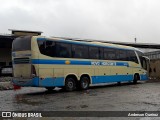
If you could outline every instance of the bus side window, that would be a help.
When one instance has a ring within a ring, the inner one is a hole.
[[[75,58],[82,58],[87,59],[89,55],[88,54],[88,46],[84,45],[80,45],[72,44],[72,57]]]
[[[65,43],[56,42],[58,43],[56,44],[57,46],[56,50],[57,52],[57,57],[71,58],[71,44]]]
[[[47,53],[45,53],[47,56],[54,57],[56,56],[56,47],[55,42],[51,41],[46,41],[46,45],[45,52]]]
[[[83,46],[73,45],[72,46],[72,57],[75,58],[82,58],[81,48],[82,49],[81,47]]]
[[[117,59],[116,56],[116,49],[108,48],[104,48],[104,59],[107,60],[116,60]]]
[[[128,60],[133,62],[138,63],[138,60],[136,55],[134,51],[127,51],[128,59]]]
[[[96,47],[90,46],[89,49],[89,59],[99,59],[99,51],[98,47]]]
[[[127,54],[125,50],[117,50],[117,52],[118,60],[125,61],[127,61]]]
[[[38,41],[38,45],[39,47],[40,53],[47,56],[54,57],[56,56],[56,47],[55,42],[51,41]]]
[[[38,44],[40,53],[45,55],[45,51],[46,45],[45,46],[46,41],[38,41]]]
[[[99,59],[104,59],[104,53],[103,48],[99,48]]]

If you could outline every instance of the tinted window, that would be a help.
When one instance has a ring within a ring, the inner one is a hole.
[[[94,47],[90,46],[89,49],[89,58],[92,59],[99,59],[99,51],[98,47]]]
[[[31,50],[31,36],[26,36],[24,37],[19,37],[14,40],[13,41],[12,47],[12,51],[18,51]]]
[[[39,49],[41,53],[42,54],[52,57],[59,57],[70,58],[71,56],[71,46],[70,44],[57,42],[51,41],[38,41]]]
[[[39,51],[40,49],[41,54],[48,55],[46,56],[56,57],[56,46],[55,42],[51,41],[38,41]]]
[[[57,48],[56,50],[57,52],[57,57],[71,58],[71,44],[64,43],[60,43],[60,42],[56,44]]]
[[[72,57],[75,58],[88,58],[88,46],[83,45],[85,46],[81,45],[72,45]]]
[[[45,41],[37,41],[39,49],[39,52],[40,50],[41,54],[45,54],[45,50],[46,46],[45,48],[46,44],[45,46]]]
[[[117,52],[116,51],[117,56],[116,54],[117,57],[117,60],[127,61],[127,55],[126,50],[116,50]]]
[[[134,51],[127,51],[128,56],[128,60],[133,62],[138,63],[138,60],[136,55]]]
[[[116,60],[116,49],[108,48],[104,48],[104,59],[109,60]]]
[[[103,56],[104,52],[103,54],[103,48],[99,48],[99,59],[104,59],[104,54]]]

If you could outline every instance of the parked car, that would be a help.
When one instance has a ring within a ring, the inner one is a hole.
[[[12,66],[4,66],[2,67],[1,68],[1,76],[11,76],[12,77],[13,70]]]

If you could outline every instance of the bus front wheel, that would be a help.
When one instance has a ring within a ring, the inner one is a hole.
[[[70,92],[71,91],[75,90],[76,88],[76,84],[75,80],[71,77],[67,78],[66,77],[65,84],[65,90]]]
[[[89,87],[89,78],[87,77],[82,77],[80,81],[80,89],[83,90],[87,90]]]

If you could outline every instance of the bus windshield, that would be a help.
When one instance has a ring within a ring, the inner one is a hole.
[[[18,51],[31,50],[31,36],[27,36],[23,37],[19,37],[14,40],[12,46],[12,51]]]

